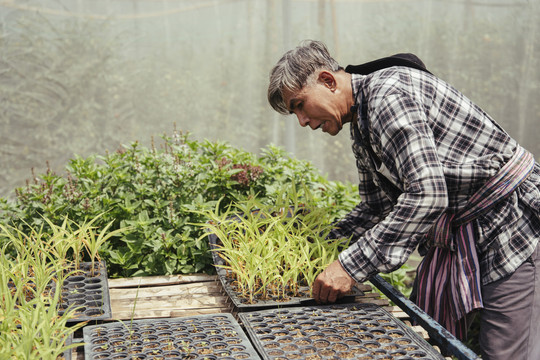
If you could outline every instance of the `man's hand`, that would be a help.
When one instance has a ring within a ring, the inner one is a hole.
[[[336,260],[328,266],[323,272],[318,275],[312,286],[312,298],[319,303],[332,303],[346,294],[351,291],[352,288],[356,282],[343,268],[339,260]]]

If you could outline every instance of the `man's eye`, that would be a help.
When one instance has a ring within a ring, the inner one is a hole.
[[[303,103],[295,103],[293,104],[292,104],[290,109],[289,112],[291,114],[295,114],[293,113],[297,110],[301,110],[303,105]]]

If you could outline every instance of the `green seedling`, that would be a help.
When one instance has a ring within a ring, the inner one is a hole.
[[[83,326],[84,322],[71,326],[67,326],[67,321],[75,316],[76,307],[69,308],[61,314],[58,310],[61,300],[59,291],[52,291],[53,280],[61,287],[66,277],[59,275],[64,272],[66,264],[51,256],[51,242],[40,237],[41,232],[32,232],[30,236],[25,236],[11,228],[0,227],[0,236],[6,241],[0,249],[0,293],[2,297],[0,304],[0,358],[4,359],[56,359],[68,350],[80,344],[65,345],[68,337]]]
[[[293,187],[289,192],[284,192],[281,200],[275,205],[265,205],[253,198],[235,203],[223,212],[219,212],[219,202],[214,211],[204,212],[204,216],[210,220],[206,223],[197,225],[204,227],[207,235],[212,233],[220,240],[215,251],[224,263],[216,265],[226,270],[231,282],[238,289],[239,295],[250,303],[277,297],[280,301],[292,296],[306,296],[299,293],[299,286],[310,286],[321,271],[337,258],[341,247],[348,244],[338,239],[325,239],[331,228],[330,212],[308,203],[300,203],[300,196]],[[310,195],[305,187],[303,199],[310,201]]]
[[[99,253],[100,248],[112,237],[116,236],[130,230],[132,227],[125,227],[111,231],[109,230],[115,221],[112,221],[105,225],[99,233],[96,233],[95,227],[93,224],[104,214],[100,214],[89,222],[83,224],[79,230],[79,233],[81,237],[81,241],[84,245],[90,257],[92,265],[91,268],[92,277],[95,270],[95,261],[101,261]]]
[[[88,245],[87,249],[91,258],[97,258],[97,250],[110,235],[106,226],[97,236],[92,227],[93,220],[77,227],[66,218],[59,227],[46,219],[44,223],[50,228],[50,232],[44,232],[44,225],[38,228],[28,227],[26,231],[0,224],[0,297],[0,359],[56,359],[66,351],[74,347],[84,345],[80,343],[66,345],[67,338],[87,323],[85,322],[67,325],[68,321],[76,317],[80,307],[71,306],[66,309],[61,297],[63,285],[67,277],[74,274],[84,256],[85,238]]]

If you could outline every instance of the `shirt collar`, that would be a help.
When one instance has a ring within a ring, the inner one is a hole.
[[[359,107],[361,100],[361,96],[359,96],[361,92],[361,89],[365,76],[353,73],[352,75],[351,73],[351,83],[354,102],[354,105],[358,105]]]
[[[354,102],[353,107],[357,108],[356,109],[356,116],[352,119],[351,126],[357,127],[360,119],[360,126],[361,128],[366,125],[362,123],[361,119],[362,101],[363,101],[362,96],[362,88],[364,83],[365,77],[364,75],[356,74],[352,73],[351,76],[351,83]]]

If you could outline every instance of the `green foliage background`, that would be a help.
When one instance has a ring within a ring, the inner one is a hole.
[[[172,136],[163,138],[161,146],[146,147],[136,142],[109,154],[73,158],[62,175],[49,171],[32,179],[26,186],[16,189],[16,200],[1,199],[0,221],[22,229],[47,227],[46,219],[59,225],[66,217],[75,222],[88,221],[103,213],[95,223],[100,228],[113,221],[112,230],[130,226],[132,228],[128,233],[112,237],[99,253],[108,263],[110,276],[135,276],[203,272],[214,273],[207,240],[204,236],[201,228],[193,225],[207,220],[198,212],[214,207],[219,200],[223,209],[237,200],[255,197],[268,204],[274,203],[286,185],[306,186],[319,206],[329,208],[335,219],[349,211],[360,199],[353,185],[328,180],[308,162],[295,159],[278,147],[268,146],[259,157],[224,142],[199,141],[191,140],[189,136],[176,131]]]

